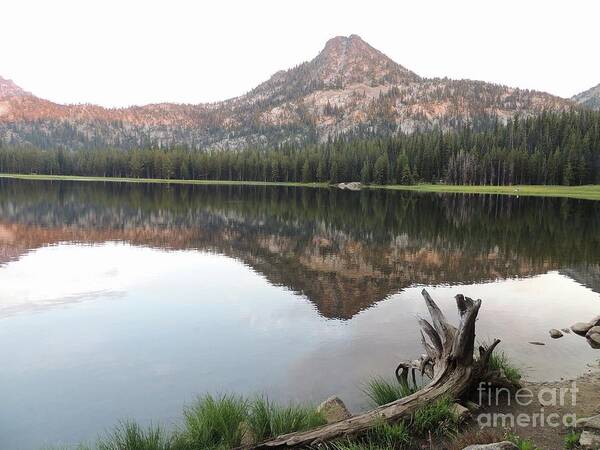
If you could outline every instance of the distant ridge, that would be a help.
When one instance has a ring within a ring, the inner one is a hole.
[[[572,100],[582,105],[591,109],[600,110],[600,83],[598,85],[588,90],[574,96]]]
[[[166,103],[111,109],[93,105],[62,105],[39,98],[25,91],[9,80],[0,78],[0,141],[11,144],[71,148],[163,146],[185,145],[194,148],[228,148],[322,141],[348,133],[386,135],[436,127],[446,131],[469,124],[480,127],[498,120],[504,121],[516,114],[533,115],[545,110],[558,111],[573,108],[577,103],[545,93],[514,88],[478,81],[423,78],[392,60],[356,35],[332,37],[315,58],[292,69],[275,73],[271,78],[244,95],[217,103],[192,105]]]

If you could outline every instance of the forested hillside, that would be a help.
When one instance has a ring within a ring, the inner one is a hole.
[[[486,131],[477,131],[470,127],[464,127],[459,131],[427,131],[382,138],[346,137],[325,143],[302,146],[286,145],[269,148],[251,148],[243,150],[214,150],[200,151],[179,147],[169,148],[103,149],[83,150],[46,149],[5,145],[0,148],[0,172],[9,173],[98,176],[145,178],[287,182],[328,182],[359,181],[380,184],[411,184],[417,182],[443,182],[453,184],[505,185],[516,184],[553,184],[574,185],[600,183],[600,112],[586,111],[573,111],[562,113],[543,113],[537,117],[513,118],[505,125],[497,123]]]

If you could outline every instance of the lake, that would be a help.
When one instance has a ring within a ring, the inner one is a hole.
[[[369,406],[361,389],[372,375],[391,376],[398,360],[415,358],[422,353],[416,317],[428,316],[419,291],[425,286],[450,318],[457,319],[453,296],[459,293],[484,300],[476,330],[479,340],[502,338],[501,347],[534,381],[581,375],[600,355],[573,334],[551,341],[547,330],[564,327],[600,314],[600,202],[567,199],[453,194],[431,194],[370,190],[358,192],[314,188],[55,182],[0,180],[0,448],[30,450],[45,446],[90,441],[124,417],[172,426],[180,420],[182,407],[204,393],[268,394],[274,400],[318,403],[330,395],[338,395],[356,412]]]

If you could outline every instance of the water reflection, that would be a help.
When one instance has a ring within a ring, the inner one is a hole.
[[[173,186],[55,182],[46,183],[2,180],[0,184],[0,263],[16,259],[31,250],[60,242],[97,243],[117,241],[163,249],[197,249],[236,258],[266,277],[271,284],[284,286],[308,297],[324,317],[348,319],[360,311],[402,289],[415,284],[435,285],[479,282],[540,274],[555,269],[598,291],[600,275],[600,202],[547,198],[418,194],[380,191],[345,192],[340,190],[230,186]]]

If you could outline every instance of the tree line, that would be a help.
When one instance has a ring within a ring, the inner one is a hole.
[[[358,181],[377,184],[411,184],[417,182],[484,185],[549,184],[575,185],[600,183],[600,113],[592,111],[572,111],[560,113],[546,112],[534,117],[509,119],[505,124],[496,121],[482,131],[466,126],[457,131],[444,132],[436,130],[387,137],[369,136],[347,136],[319,144],[297,145],[290,143],[270,148],[249,148],[242,150],[195,150],[183,147],[120,149],[116,148],[72,150],[0,145],[0,172],[7,173],[96,176],[145,178],[287,182],[337,182]]]

